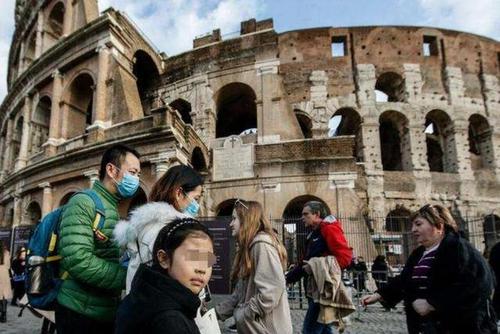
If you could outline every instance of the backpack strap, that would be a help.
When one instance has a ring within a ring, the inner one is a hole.
[[[92,229],[96,238],[101,241],[106,242],[110,239],[103,233],[100,231],[103,229],[105,221],[105,209],[101,199],[94,190],[90,189],[86,189],[79,192],[85,194],[90,197],[93,201],[95,206],[96,214],[95,218],[92,224]]]

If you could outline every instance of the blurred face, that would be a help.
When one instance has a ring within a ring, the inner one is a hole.
[[[26,249],[22,248],[19,255],[19,259],[24,260],[26,257]]]
[[[415,237],[418,244],[423,246],[429,248],[435,245],[440,242],[443,238],[444,234],[443,228],[439,229],[433,225],[429,223],[427,219],[421,217],[417,217],[412,223],[412,232]]]
[[[238,216],[236,210],[233,210],[232,216],[232,220],[230,224],[231,234],[232,236],[236,238],[238,235],[239,231],[241,227],[241,224]]]
[[[196,188],[189,192],[184,192],[183,188],[179,188],[176,193],[176,196],[177,202],[181,212],[190,204],[192,200],[194,200],[199,203],[202,193],[202,186],[200,185],[196,187]]]
[[[207,237],[199,237],[193,236],[185,239],[184,241],[174,252],[172,261],[166,258],[166,254],[160,250],[158,255],[160,264],[172,278],[176,280],[195,294],[199,294],[202,289],[207,285],[210,279],[212,271],[212,266],[215,262],[215,258],[212,241]]]
[[[312,213],[311,208],[307,206],[305,206],[302,211],[302,219],[305,224],[305,226],[314,229],[318,228],[321,221],[320,215],[316,213]]]

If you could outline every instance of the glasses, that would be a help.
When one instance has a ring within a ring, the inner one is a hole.
[[[238,199],[237,198],[234,204],[234,206],[235,208],[238,204],[242,206],[247,210],[249,209],[248,206],[243,203],[242,200]]]

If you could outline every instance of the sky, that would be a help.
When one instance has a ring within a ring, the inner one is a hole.
[[[169,55],[174,55],[191,49],[193,38],[220,27],[223,38],[233,37],[239,33],[240,22],[252,18],[260,19],[273,18],[275,31],[280,32],[298,29],[329,26],[337,27],[375,25],[407,25],[439,27],[475,33],[500,40],[500,0],[287,0],[113,0],[97,0],[101,11],[111,6],[126,13],[139,27],[152,42],[157,49]],[[0,0],[0,102],[7,93],[6,81],[9,49],[14,27],[14,12],[15,0]]]

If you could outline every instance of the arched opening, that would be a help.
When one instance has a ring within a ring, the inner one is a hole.
[[[331,137],[342,136],[346,136],[350,135],[355,136],[353,151],[353,156],[356,157],[357,161],[363,161],[362,150],[361,122],[361,118],[355,110],[351,108],[341,108],[335,112],[331,119],[329,123],[329,131],[328,136]]]
[[[143,109],[145,115],[149,115],[152,107],[152,102],[148,97],[148,95],[153,88],[160,82],[160,74],[158,69],[155,63],[149,54],[139,49],[134,55],[133,62],[134,62],[133,69],[133,73],[136,78],[136,82]]]
[[[193,122],[191,116],[191,104],[188,102],[182,99],[178,99],[169,104],[169,106],[176,110],[180,113],[181,117],[185,124],[193,124]]]
[[[395,264],[403,264],[409,255],[414,245],[411,234],[411,224],[410,219],[411,212],[403,207],[397,207],[397,208],[389,212],[385,220],[385,229],[388,234],[384,241],[384,250],[390,263]]]
[[[207,164],[204,157],[203,153],[199,147],[195,147],[192,153],[191,160],[191,164],[194,169],[203,176],[206,176],[208,172]]]
[[[82,135],[86,132],[87,127],[91,125],[93,121],[94,88],[95,88],[93,79],[89,74],[84,73],[75,78],[70,85],[68,111],[68,118],[66,124],[68,124],[67,131],[67,138],[70,138]]]
[[[27,40],[25,46],[24,60],[25,68],[26,68],[35,60],[36,50],[36,32],[32,31]]]
[[[26,219],[28,224],[32,225],[36,225],[40,220],[42,216],[42,212],[40,206],[37,202],[31,202],[27,208],[26,213]]]
[[[60,207],[68,203],[70,199],[76,192],[72,191],[74,192],[70,192],[66,194],[62,197],[60,201],[59,206]]]
[[[400,113],[395,111],[386,111],[379,117],[379,126],[380,142],[383,170],[392,171],[396,171],[411,170],[410,149],[410,140],[408,130],[408,121],[406,117]]]
[[[494,159],[492,144],[492,130],[486,118],[478,114],[474,114],[469,119],[468,137],[471,162],[471,166],[473,170],[476,170],[485,168],[489,168],[493,165]]]
[[[11,162],[11,170],[14,169],[15,165],[15,161],[19,158],[23,128],[24,118],[23,116],[19,116],[15,124],[11,145],[12,149]]]
[[[296,109],[294,112],[300,127],[303,134],[304,138],[312,138],[312,121],[310,117],[304,112]]]
[[[322,203],[326,211],[324,214],[328,216],[331,212],[327,204],[321,199],[312,195],[302,195],[290,200],[284,209],[282,217],[283,221],[283,237],[284,245],[287,250],[289,261],[289,263],[293,263],[304,257],[306,238],[309,232],[309,231],[305,226],[302,220],[302,211],[306,203],[310,201],[318,201]]]
[[[490,250],[500,239],[500,217],[496,215],[491,214],[484,217],[483,225],[484,235],[484,240],[486,249]]]
[[[399,74],[392,72],[387,72],[380,75],[377,79],[375,87],[376,93],[375,91],[377,102],[384,102],[385,96],[387,97],[386,100],[388,102],[405,102],[405,89],[404,80]],[[379,92],[377,95],[377,91]]]
[[[231,217],[233,211],[234,205],[237,199],[236,198],[232,198],[224,201],[219,204],[216,209],[216,215],[219,217]]]
[[[46,31],[48,39],[47,40],[48,42],[47,49],[54,44],[57,40],[61,38],[63,31],[64,23],[65,7],[63,2],[58,2],[52,9],[48,17]]]
[[[452,137],[453,135],[451,118],[443,111],[439,110],[433,110],[426,115],[425,129],[427,149],[427,159],[430,171],[439,172],[456,172],[456,165],[453,161],[453,154],[454,150]]]
[[[43,96],[39,101],[37,105],[33,114],[32,122],[31,127],[31,144],[30,155],[37,153],[42,151],[42,145],[47,141],[49,134],[51,111],[51,99],[47,96]]]
[[[233,135],[239,135],[250,129],[257,129],[256,96],[252,88],[247,85],[240,83],[231,83],[220,89],[217,95],[217,113],[216,136],[217,138],[226,137]]]

